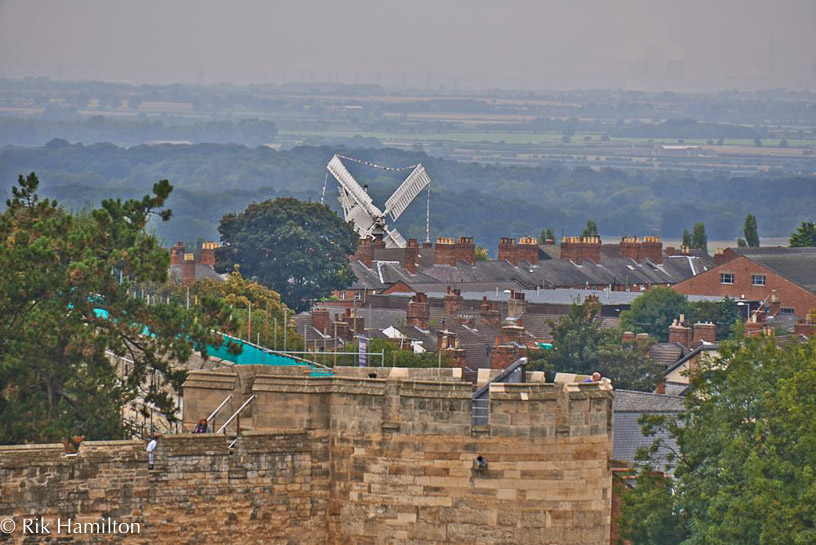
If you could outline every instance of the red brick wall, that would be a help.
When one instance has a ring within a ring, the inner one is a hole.
[[[194,254],[190,253],[186,253],[183,258],[182,269],[182,279],[181,281],[183,286],[189,286],[195,283],[196,279],[196,263]]]
[[[408,244],[405,250],[404,266],[406,270],[412,274],[416,274],[416,266],[418,259],[419,247],[416,239],[409,239]]]
[[[599,237],[590,237],[586,238],[582,237],[564,237],[561,243],[561,259],[570,260],[577,264],[581,264],[585,260],[590,260],[597,264],[600,264],[600,259],[601,241]]]
[[[175,246],[170,248],[171,261],[170,262],[171,266],[178,265],[182,265],[185,250],[183,242],[178,242]]]
[[[516,248],[518,261],[526,261],[532,265],[538,264],[538,248],[537,239],[533,237],[521,237]]]
[[[463,261],[471,265],[475,265],[475,243],[473,237],[460,237],[455,252],[455,257],[456,261]]]
[[[456,263],[457,246],[452,238],[438,238],[435,248],[434,259],[435,264],[448,265],[454,266]]]
[[[515,250],[516,240],[515,238],[502,237],[499,242],[498,251],[498,261],[507,261],[514,265],[517,264],[517,255]]]
[[[430,315],[429,305],[426,294],[419,292],[414,295],[408,306],[406,317],[406,322],[408,326],[415,326],[421,329],[427,329],[429,325]]]
[[[461,295],[461,290],[447,286],[447,292],[443,299],[444,311],[446,316],[453,316],[460,310],[463,299]]]
[[[739,300],[743,294],[746,300],[763,300],[770,295],[772,290],[776,290],[782,307],[792,307],[797,315],[805,317],[811,308],[816,308],[816,295],[791,282],[745,257],[739,257],[726,263],[673,286],[672,289],[688,295],[704,295],[727,296]],[[766,278],[766,286],[751,286],[751,274],[764,274]],[[734,285],[720,284],[720,273],[734,273]]]
[[[374,257],[374,248],[370,240],[366,239],[361,239],[356,250],[354,255],[352,257],[352,261],[359,261],[367,267],[371,268]]]
[[[325,334],[329,331],[329,313],[328,309],[321,308],[319,309],[314,309],[312,313],[312,326],[319,331]]]

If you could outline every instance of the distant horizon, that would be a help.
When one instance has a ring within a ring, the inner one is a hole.
[[[436,89],[634,89],[681,92],[781,88],[816,90],[815,32],[816,2],[809,0],[685,0],[563,1],[510,0],[501,4],[490,0],[451,1],[419,0],[409,3],[385,3],[369,0],[348,0],[342,4],[286,0],[237,0],[229,4],[212,0],[143,1],[105,0],[41,1],[7,0],[0,2],[0,76],[46,75],[54,79],[197,83],[280,83],[288,81],[370,82],[391,86]]]
[[[491,92],[506,93],[566,93],[589,92],[630,93],[658,94],[667,93],[682,95],[713,95],[723,93],[744,93],[748,94],[777,92],[782,93],[816,94],[816,88],[768,87],[745,88],[727,87],[702,90],[689,90],[605,87],[522,87],[506,86],[498,87],[461,85],[457,88],[439,88],[383,83],[372,81],[362,81],[352,82],[323,80],[249,81],[223,81],[201,82],[177,80],[145,81],[130,79],[83,78],[57,77],[47,74],[27,74],[11,76],[0,74],[0,81],[24,82],[28,80],[45,80],[59,84],[97,84],[131,86],[135,88],[145,86],[168,87],[175,86],[213,88],[224,86],[243,88],[273,86],[278,88],[289,85],[334,85],[351,87],[358,86],[379,86],[387,93],[414,93],[419,96],[465,96],[477,94],[481,96],[489,96]]]

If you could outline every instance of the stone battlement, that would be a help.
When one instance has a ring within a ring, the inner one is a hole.
[[[0,447],[0,512],[17,518],[39,516],[140,523],[143,532],[137,536],[103,536],[95,542],[174,543],[203,542],[244,544],[259,542],[313,544],[485,544],[514,543],[607,544],[609,539],[611,508],[611,388],[603,383],[492,383],[488,390],[486,419],[475,419],[471,383],[460,382],[460,369],[366,369],[374,378],[357,369],[342,376],[310,378],[291,370],[282,376],[266,370],[236,368],[234,373],[193,371],[184,386],[185,425],[210,411],[228,395],[236,407],[251,395],[256,396],[241,420],[241,432],[231,450],[231,438],[213,434],[182,434],[159,439],[154,470],[149,472],[143,443],[129,441],[83,443],[75,456],[65,456],[62,445]],[[24,536],[15,534],[10,542],[21,543]],[[32,535],[27,542],[45,542]]]

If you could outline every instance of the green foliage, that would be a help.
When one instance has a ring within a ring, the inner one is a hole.
[[[376,368],[381,366],[390,367],[433,368],[440,366],[439,354],[435,352],[416,353],[408,346],[401,347],[399,343],[386,339],[368,339],[366,352],[375,354],[369,354],[367,363],[368,367]],[[359,344],[355,341],[346,345],[345,351],[351,353],[351,357],[343,355],[339,356],[338,365],[349,365],[354,366],[358,365]],[[441,358],[441,367],[448,367],[449,363],[444,351]],[[380,356],[379,352],[384,352],[384,356]]]
[[[748,245],[746,241],[742,237],[738,237],[737,241],[737,245],[739,248],[743,248],[748,247]]]
[[[488,251],[483,247],[477,245],[475,249],[475,261],[489,261],[489,256]]]
[[[643,293],[633,301],[630,310],[621,312],[621,329],[637,332],[644,332],[660,342],[668,342],[668,326],[681,314],[687,313],[689,308],[686,296],[667,287],[659,286]]]
[[[661,365],[652,363],[646,356],[649,346],[632,343],[622,344],[620,331],[616,329],[606,329],[602,327],[597,303],[587,301],[571,306],[570,313],[556,322],[550,322],[553,350],[543,350],[530,356],[531,369],[539,368],[544,370],[550,375],[559,372],[590,374],[596,371],[611,379],[615,387],[620,388],[647,391],[652,391],[662,377]]]
[[[123,406],[138,397],[170,417],[175,408],[171,392],[183,382],[186,373],[171,366],[171,362],[187,360],[194,346],[219,343],[210,333],[210,324],[228,322],[223,307],[211,300],[204,300],[196,310],[188,313],[177,304],[148,305],[143,299],[130,296],[136,284],[165,282],[169,263],[168,253],[144,230],[150,216],[167,220],[171,212],[162,208],[173,187],[165,179],[154,185],[152,194],[133,200],[104,200],[101,207],[77,214],[69,213],[51,199],[39,200],[37,176],[33,173],[26,177],[20,176],[0,221],[0,443],[56,441],[76,434],[90,439],[121,438]],[[118,376],[107,354],[111,353],[134,360],[125,376]],[[146,327],[152,335],[143,335]]]
[[[543,222],[578,235],[590,217],[608,233],[624,231],[643,235],[657,229],[679,235],[683,226],[704,220],[708,237],[732,240],[742,235],[743,221],[748,210],[762,210],[758,220],[774,218],[763,231],[764,236],[787,236],[816,209],[812,178],[793,174],[771,173],[743,175],[665,170],[629,172],[616,168],[589,169],[550,162],[537,166],[516,166],[462,162],[431,157],[422,153],[389,149],[346,149],[347,154],[380,164],[393,165],[424,164],[433,180],[431,224],[438,236],[470,236],[493,252],[500,236],[539,234]],[[99,193],[124,198],[141,197],[155,181],[172,173],[175,188],[169,204],[175,214],[173,222],[155,222],[150,225],[168,245],[179,241],[212,240],[218,236],[216,226],[226,212],[243,210],[252,202],[284,196],[320,200],[326,164],[337,151],[337,147],[300,147],[279,151],[265,147],[249,148],[237,145],[196,144],[191,146],[147,145],[122,148],[107,144],[73,144],[54,140],[42,148],[0,147],[0,180],[13,181],[20,171],[33,169],[49,178],[49,194],[74,210],[95,202]],[[359,182],[367,183],[375,202],[382,203],[400,183],[399,177],[348,165]],[[402,214],[396,226],[405,237],[425,238],[425,207],[417,201]],[[329,180],[324,201],[337,211],[336,184]],[[735,204],[733,187],[739,187],[741,200]],[[9,135],[20,134],[8,128]]]
[[[660,342],[666,342],[668,338],[668,329],[672,321],[685,314],[687,323],[710,322],[717,325],[716,338],[720,340],[733,337],[733,327],[740,317],[739,307],[733,299],[725,298],[722,302],[714,301],[701,301],[689,302],[686,296],[667,287],[659,286],[645,292],[634,300],[630,309],[621,313],[621,329],[637,332],[644,332]]]
[[[812,222],[802,222],[795,233],[790,236],[789,245],[791,247],[812,247],[816,246],[816,225]]]
[[[816,340],[812,339],[807,345],[789,344],[780,349],[774,338],[747,340],[744,346],[728,345],[721,348],[721,361],[704,365],[691,383],[695,393],[690,399],[688,410],[677,433],[683,457],[677,469],[683,509],[689,514],[693,543],[720,542],[740,544],[757,543],[811,543],[816,541],[816,512],[812,508],[816,492],[816,404],[812,386],[816,378]]]
[[[700,249],[704,251],[704,252],[708,252],[707,246],[708,238],[705,231],[705,227],[703,222],[696,222],[693,227],[693,231],[691,237],[691,248]]]
[[[745,220],[744,227],[744,231],[745,241],[749,247],[760,247],[760,242],[757,226],[757,222],[755,216],[752,214],[748,214]]]
[[[548,239],[555,241],[554,232],[552,228],[546,228],[541,230],[539,237],[539,244],[545,244]]]
[[[240,214],[231,213],[224,216],[218,226],[224,246],[216,250],[218,272],[227,272],[240,264],[242,272],[252,279],[278,292],[286,304],[298,312],[309,307],[311,301],[328,296],[332,290],[346,288],[352,283],[353,276],[348,259],[356,248],[358,237],[353,228],[324,205],[290,198],[280,198],[252,204]]]
[[[582,231],[580,237],[597,237],[599,236],[597,227],[596,223],[592,220],[588,220],[585,227]]]
[[[681,543],[687,535],[684,518],[675,505],[672,490],[673,480],[659,472],[647,467],[638,472],[634,488],[629,488],[622,483],[615,483],[616,491],[621,497],[623,515],[618,519],[621,537],[636,545],[675,545]]]
[[[727,297],[721,302],[713,301],[695,301],[688,304],[687,316],[689,323],[704,322],[710,322],[716,324],[717,328],[716,333],[716,337],[717,341],[733,338],[733,328],[740,318],[740,308],[735,300]]]
[[[291,350],[303,350],[303,340],[294,323],[294,312],[286,307],[278,293],[258,283],[246,279],[241,276],[238,265],[223,282],[210,279],[195,282],[190,288],[190,296],[196,298],[213,298],[227,305],[234,321],[224,332],[275,350],[283,350],[283,333],[284,323],[288,321],[286,349]],[[180,296],[187,296],[183,287],[177,287],[175,291]],[[251,332],[250,329],[250,302],[251,304]]]
[[[683,512],[689,537],[684,543],[699,544],[813,543],[816,539],[816,511],[812,508],[816,494],[816,404],[812,386],[816,380],[816,337],[806,344],[790,343],[781,346],[772,337],[747,339],[744,344],[726,343],[720,346],[720,357],[713,361],[701,360],[699,371],[691,377],[692,394],[687,399],[687,411],[677,420],[664,419],[662,423],[653,422],[645,431],[657,424],[674,436],[680,449],[675,470],[677,494],[664,498],[674,512]],[[623,517],[631,520],[643,516],[642,512],[625,508]]]
[[[687,248],[691,248],[692,246],[692,240],[691,235],[687,229],[684,229],[682,235],[682,243],[681,241],[682,246],[686,247]]]

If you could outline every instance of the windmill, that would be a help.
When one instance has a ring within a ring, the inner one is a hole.
[[[352,223],[360,238],[372,238],[384,240],[386,247],[393,248],[405,247],[407,243],[397,230],[386,225],[387,216],[393,222],[399,217],[421,191],[431,183],[423,164],[402,168],[385,167],[335,154],[327,166],[327,170],[338,182],[339,201],[343,209],[346,222]],[[382,212],[374,203],[365,188],[361,187],[343,163],[341,159],[348,159],[368,166],[390,170],[401,170],[414,169],[385,203],[385,208]],[[428,231],[426,223],[426,239]]]

